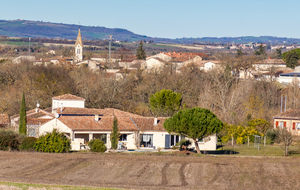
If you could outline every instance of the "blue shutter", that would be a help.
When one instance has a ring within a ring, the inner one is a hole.
[[[166,134],[165,137],[165,148],[170,148],[170,135]]]

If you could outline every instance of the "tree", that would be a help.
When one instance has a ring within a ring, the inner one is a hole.
[[[113,127],[111,135],[111,145],[112,149],[117,149],[118,145],[119,135],[120,137],[118,126],[118,121],[116,117],[114,115],[113,126]]]
[[[150,100],[150,108],[155,116],[171,116],[179,110],[182,102],[181,94],[180,93],[176,93],[171,90],[168,90],[164,89],[159,92],[157,92],[153,95],[151,95]]]
[[[282,57],[282,48],[277,48],[276,51],[276,57],[277,59],[281,59]]]
[[[262,56],[266,55],[266,50],[264,46],[262,45],[264,44],[260,44],[258,48],[259,49],[255,51],[254,54],[260,56]]]
[[[27,128],[26,126],[27,124],[26,111],[25,96],[23,92],[22,98],[20,110],[19,128],[19,134],[23,134],[26,135],[27,133]]]
[[[253,119],[255,120],[251,120],[248,122],[248,126],[251,126],[256,128],[258,132],[262,133],[264,137],[264,147],[266,144],[266,137],[267,131],[271,128],[271,124],[267,121],[264,119]]]
[[[244,51],[243,53],[241,49],[237,49],[236,58],[241,57],[244,55]]]
[[[209,136],[217,133],[223,128],[223,124],[221,120],[218,119],[216,115],[211,112],[210,110],[202,108],[196,108],[198,107],[194,108],[182,110],[177,113],[172,117],[167,119],[164,124],[164,128],[170,133],[173,133],[182,135],[192,139],[194,141],[197,152],[197,153],[201,153],[198,145],[198,141],[205,138],[209,137]]]
[[[277,142],[279,143],[283,143],[284,155],[285,156],[289,155],[288,154],[288,150],[289,144],[290,146],[293,141],[292,136],[292,134],[290,132],[285,129],[277,129]]]
[[[146,58],[146,54],[144,49],[143,48],[143,44],[142,40],[141,40],[139,45],[136,51],[136,56],[138,60],[145,60]]]
[[[292,68],[293,70],[296,66],[300,65],[298,63],[299,58],[300,58],[299,54],[295,51],[290,51],[286,53],[285,56],[286,66]]]

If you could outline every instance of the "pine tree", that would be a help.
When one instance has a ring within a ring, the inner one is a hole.
[[[114,115],[113,126],[113,127],[111,135],[111,145],[112,149],[117,149],[118,145],[119,135],[118,122],[117,118]]]
[[[142,40],[141,40],[136,52],[136,56],[138,60],[145,60],[146,58],[146,54],[144,49],[143,48],[143,44]]]
[[[27,128],[26,126],[27,124],[26,111],[25,96],[23,92],[22,99],[20,110],[19,128],[19,134],[23,134],[26,135],[27,133]]]

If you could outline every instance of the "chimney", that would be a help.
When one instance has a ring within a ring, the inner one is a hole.
[[[95,121],[99,121],[99,115],[97,113],[95,116]]]
[[[157,124],[157,117],[154,117],[154,126],[157,126],[158,122]]]
[[[37,100],[36,110],[35,110],[37,114],[39,111],[39,106],[40,106]]]

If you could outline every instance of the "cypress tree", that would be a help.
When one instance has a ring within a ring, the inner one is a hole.
[[[19,128],[19,134],[23,134],[26,135],[27,133],[27,128],[26,126],[27,124],[26,111],[25,96],[23,92],[22,99],[20,110]]]
[[[119,136],[118,121],[116,117],[114,115],[113,126],[113,127],[111,135],[111,145],[112,149],[117,149],[118,145]]]
[[[136,56],[138,60],[145,60],[146,58],[146,54],[144,49],[143,48],[143,44],[142,40],[141,40],[136,52]]]

